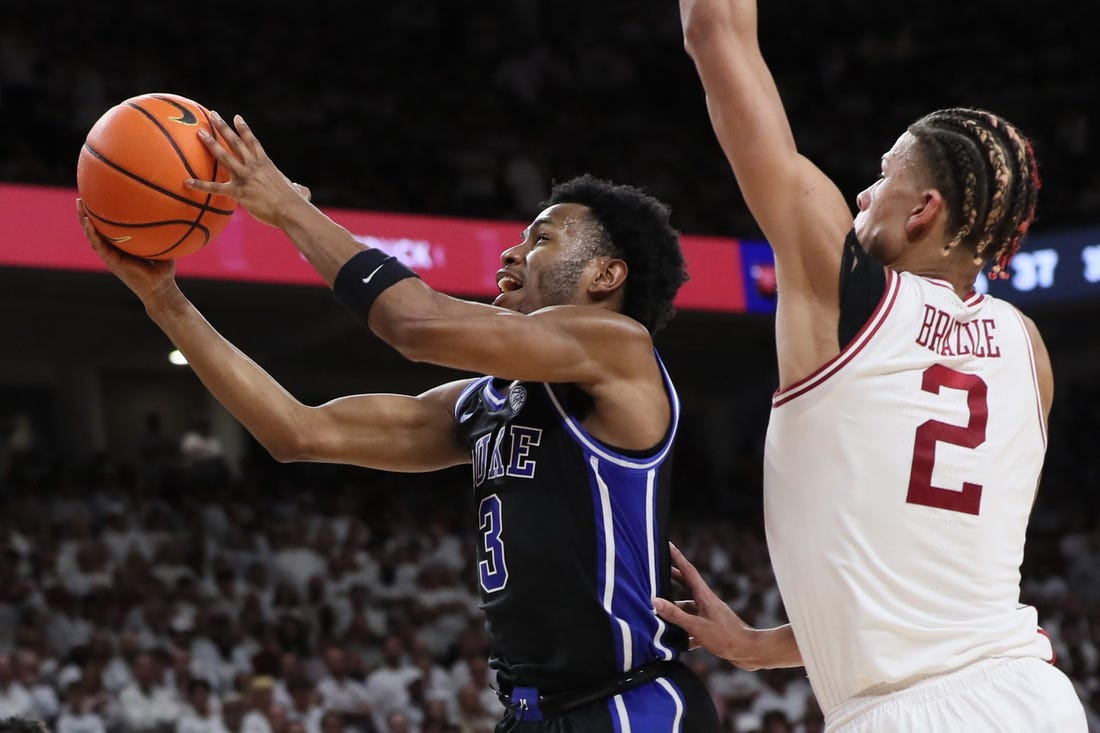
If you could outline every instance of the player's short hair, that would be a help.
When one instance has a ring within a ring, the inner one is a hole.
[[[1034,219],[1040,181],[1036,160],[1030,141],[1011,123],[996,114],[979,109],[949,108],[930,113],[913,123],[908,130],[916,139],[919,152],[927,162],[933,185],[940,191],[948,205],[950,234],[971,249],[977,262],[993,262],[992,276],[1006,278],[1009,263]]]
[[[677,232],[670,224],[670,209],[666,204],[636,187],[613,183],[585,174],[553,186],[549,197],[540,208],[562,203],[573,203],[586,206],[601,230],[601,250],[595,253],[621,258],[628,265],[628,274],[624,287],[622,313],[640,322],[653,334],[660,330],[676,314],[672,303],[680,287],[688,278]]]

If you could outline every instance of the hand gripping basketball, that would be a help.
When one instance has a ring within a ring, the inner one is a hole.
[[[262,145],[240,114],[234,118],[234,125],[230,126],[217,112],[211,110],[211,121],[217,137],[200,128],[198,135],[209,151],[228,173],[228,180],[224,182],[189,179],[184,183],[190,188],[211,194],[225,196],[235,200],[259,221],[274,226],[280,226],[280,216],[291,207],[308,202],[310,198],[310,189],[294,183],[279,170],[267,155]]]
[[[227,225],[237,204],[231,199],[189,190],[182,184],[187,177],[226,181],[224,172],[195,134],[197,130],[211,130],[208,109],[193,100],[166,92],[137,95],[107,110],[89,130],[77,161],[77,187],[85,210],[102,238],[124,251],[147,259],[173,259],[196,252],[215,238]]]

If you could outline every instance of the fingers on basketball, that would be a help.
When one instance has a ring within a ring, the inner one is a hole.
[[[195,131],[210,128],[210,113],[199,103],[177,95],[160,93],[135,96],[108,110],[91,128],[78,158],[77,187],[85,210],[99,235],[114,246],[136,256],[153,259],[171,259],[190,254],[205,246],[225,228],[237,205],[234,199],[187,187],[185,180],[228,181],[228,170],[212,155]]]

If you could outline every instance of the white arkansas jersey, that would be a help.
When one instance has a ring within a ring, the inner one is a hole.
[[[1044,459],[1046,439],[1031,342],[1020,313],[1011,305],[979,293],[961,301],[946,282],[888,272],[885,296],[863,329],[837,357],[809,377],[775,394],[766,443],[764,495],[767,537],[775,573],[815,694],[826,712],[855,694],[891,687],[962,667],[981,658],[1030,656],[1052,659],[1051,642],[1037,629],[1037,611],[1018,602],[1026,527]]]

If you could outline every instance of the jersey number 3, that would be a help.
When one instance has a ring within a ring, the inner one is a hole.
[[[985,441],[988,416],[987,385],[980,377],[956,371],[938,364],[927,368],[923,374],[922,390],[938,395],[942,387],[966,391],[969,421],[965,427],[932,420],[926,421],[917,428],[906,503],[921,505],[975,515],[979,515],[982,485],[964,481],[961,491],[931,485],[937,443],[941,442],[970,449],[978,448]]]
[[[482,588],[488,593],[498,591],[506,585],[508,574],[504,556],[504,546],[501,536],[501,503],[498,495],[494,494],[484,498],[479,504],[479,516],[483,558],[478,564],[479,580]]]

